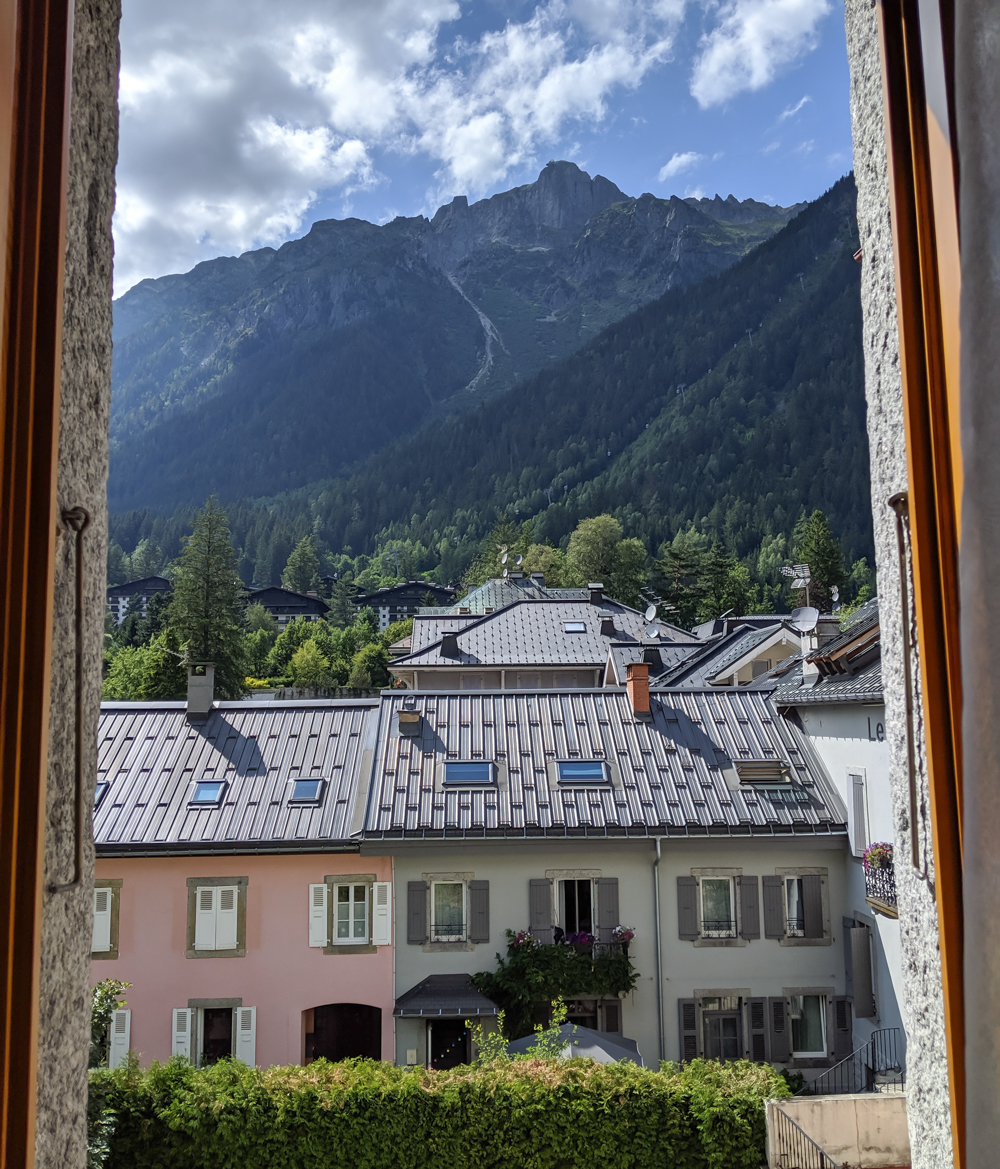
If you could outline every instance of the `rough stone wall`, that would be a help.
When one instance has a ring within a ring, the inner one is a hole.
[[[112,245],[110,232],[117,150],[118,29],[120,0],[77,0],[74,29],[58,484],[59,508],[86,507],[92,519],[84,538],[86,587],[84,637],[85,695],[85,807],[92,807],[95,783],[106,565],[107,524],[106,493],[110,394]],[[86,1157],[86,1072],[90,1033],[89,969],[92,922],[93,849],[88,812],[82,889],[44,894],[41,969],[36,1164],[39,1169],[83,1169]],[[73,534],[63,533],[57,546],[44,884],[71,880],[74,858],[75,664],[75,559]]]
[[[917,818],[921,865],[917,870],[911,865],[911,819],[907,761],[901,595],[895,516],[886,503],[890,496],[907,488],[907,477],[882,89],[875,0],[847,0],[845,17],[851,78],[851,109],[862,260],[862,294],[867,420],[871,457],[871,483],[882,644],[882,658],[895,837],[895,868],[900,918],[900,936],[904,981],[903,1013],[907,1035],[908,1114],[913,1169],[944,1169],[952,1164],[949,1097],[933,859],[930,848],[929,790],[923,756],[923,734],[917,658],[913,655],[915,690],[914,735],[919,781]]]

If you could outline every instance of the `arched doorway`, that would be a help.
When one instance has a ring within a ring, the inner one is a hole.
[[[305,1012],[305,1062],[320,1058],[336,1061],[354,1057],[363,1057],[381,1060],[381,1009],[363,1004],[338,1003],[319,1006]]]

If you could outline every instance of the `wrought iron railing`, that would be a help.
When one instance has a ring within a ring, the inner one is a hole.
[[[771,1145],[774,1169],[840,1169],[836,1162],[791,1119],[773,1100],[769,1112],[771,1124]]]
[[[866,898],[870,901],[893,910],[897,908],[897,898],[893,864],[883,867],[870,867],[865,870]]]
[[[600,941],[595,941],[592,945],[591,953],[593,958],[608,957],[615,957],[628,954],[629,942],[612,941],[608,942]]]
[[[702,935],[711,938],[736,938],[737,923],[729,919],[702,919]]]
[[[796,1095],[818,1095],[872,1092],[901,1092],[905,1087],[905,1070],[902,1064],[902,1033],[900,1028],[886,1028],[874,1032],[867,1042],[842,1061],[802,1088]]]
[[[449,921],[432,925],[431,936],[433,941],[465,941],[466,927],[464,921]]]

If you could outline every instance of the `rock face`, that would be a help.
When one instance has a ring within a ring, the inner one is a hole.
[[[111,494],[112,508],[200,502],[203,475],[186,495],[184,464],[216,457],[221,442],[238,436],[242,458],[257,470],[234,479],[226,459],[211,480],[221,496],[270,494],[324,478],[431,419],[467,409],[575,350],[609,324],[670,289],[721,271],[780,228],[797,210],[729,199],[630,198],[603,176],[592,178],[571,162],[550,162],[536,181],[470,204],[460,195],[429,219],[400,217],[382,227],[355,219],[318,221],[304,237],[284,245],[201,263],[189,273],[140,282],[116,302]],[[303,426],[324,431],[323,459],[296,460],[295,430]]]

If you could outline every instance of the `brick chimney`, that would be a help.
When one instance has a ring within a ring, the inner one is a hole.
[[[187,698],[186,713],[188,719],[192,721],[205,721],[212,709],[214,698],[214,663],[196,663],[188,666]]]
[[[634,714],[648,717],[650,713],[649,688],[649,665],[645,662],[634,662],[627,665],[626,685],[629,698]]]

